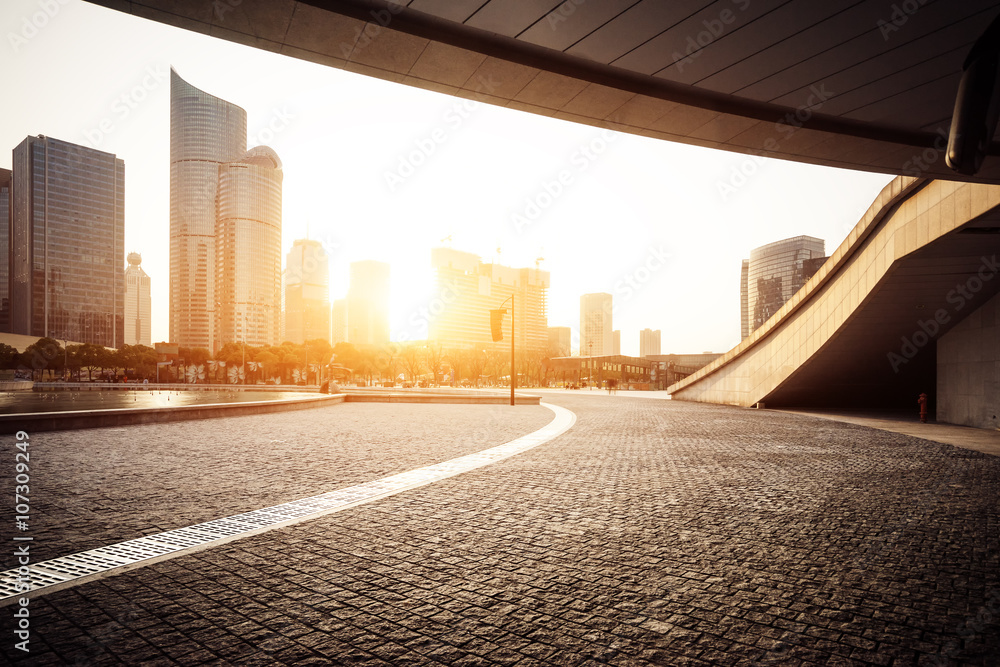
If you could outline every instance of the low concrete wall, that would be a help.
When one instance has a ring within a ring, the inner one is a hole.
[[[22,391],[31,390],[35,383],[30,380],[2,380],[0,383],[0,391]]]
[[[468,392],[462,393],[379,392],[357,392],[348,389],[346,402],[410,403],[443,404],[510,404],[510,394],[493,394],[481,392],[472,395]],[[515,394],[515,405],[539,405],[541,396],[534,396],[519,394]]]
[[[996,295],[940,338],[937,344],[937,421],[983,428],[1000,428],[1000,335],[1000,295]]]
[[[233,384],[195,384],[173,383],[151,383],[147,384],[137,383],[59,382],[35,382],[33,387],[37,390],[59,390],[82,391],[105,390],[138,391],[166,390],[173,391],[266,391],[271,392],[275,391],[313,393],[317,392],[319,387],[315,385],[269,385],[253,384],[249,385]]]
[[[139,408],[0,415],[0,434],[10,434],[23,430],[29,433],[47,431],[119,426],[263,414],[300,410],[344,402],[346,397],[343,393],[287,400],[279,400],[222,404],[193,405],[165,408]]]

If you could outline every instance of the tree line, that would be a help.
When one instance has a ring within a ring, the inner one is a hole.
[[[214,356],[208,349],[180,347],[173,364],[159,368],[159,381],[204,384],[319,384],[326,381],[373,384],[403,382],[484,386],[508,384],[510,375],[510,351],[497,347],[483,349],[445,348],[434,342],[421,341],[369,346],[341,342],[333,345],[322,338],[300,344],[285,342],[277,346],[245,346],[238,342],[226,343]],[[117,349],[86,343],[63,347],[59,341],[51,338],[41,338],[22,352],[0,342],[0,368],[13,369],[18,376],[40,381],[66,379],[81,381],[132,379],[156,381],[158,356],[153,348],[140,345],[125,345]],[[535,386],[547,383],[549,357],[557,356],[554,351],[518,350],[516,357],[518,384]]]

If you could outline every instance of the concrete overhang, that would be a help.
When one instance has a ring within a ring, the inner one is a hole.
[[[935,394],[937,341],[1000,291],[1000,186],[898,177],[884,189],[864,217],[815,275],[773,317],[731,351],[698,372],[668,388],[675,398],[742,405],[837,407],[913,407],[918,393]]]
[[[603,0],[599,2],[539,0],[407,0],[398,4],[379,0],[88,0],[141,17],[282,54],[396,82],[523,111],[644,136],[712,148],[856,170],[1000,183],[1000,157],[989,157],[976,177],[959,177],[944,164],[944,149],[963,62],[976,38],[1000,12],[1000,1],[907,0],[758,1],[744,0]]]

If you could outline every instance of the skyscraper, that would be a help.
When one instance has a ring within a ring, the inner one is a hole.
[[[491,263],[483,263],[478,255],[447,248],[434,248],[431,252],[431,262],[435,271],[438,299],[432,303],[429,312],[429,339],[447,348],[495,349],[508,350],[510,343],[510,297],[514,302],[515,347],[519,350],[546,353],[549,337],[547,323],[547,290],[549,286],[549,273],[538,268],[514,268]],[[489,310],[498,309],[505,303],[508,311],[503,323],[504,341],[493,342]]]
[[[216,268],[217,200],[221,166],[239,160],[246,151],[247,123],[246,112],[237,106],[208,94],[188,84],[171,68],[170,128],[170,341],[182,346],[215,349]],[[248,255],[242,261],[251,262]]]
[[[661,355],[661,330],[652,330],[647,328],[640,331],[639,351],[639,356],[644,358],[648,355]]]
[[[580,305],[580,355],[585,356],[601,356],[613,354],[612,313],[612,295],[607,293],[593,293],[581,296]]]
[[[249,150],[240,159],[218,166],[218,206],[215,243],[215,349],[229,342],[244,342],[251,346],[276,345],[281,342],[281,210],[282,170],[278,155],[269,147],[259,146]]]
[[[621,334],[620,330],[613,330],[612,335],[613,342],[612,343],[612,355],[621,355]]]
[[[741,340],[747,338],[750,333],[750,325],[748,305],[748,281],[749,259],[745,259],[741,261],[741,282],[740,286],[741,308],[740,318],[741,328]]]
[[[331,307],[329,299],[329,262],[322,244],[316,240],[298,239],[293,242],[293,246],[286,258],[285,281],[285,332],[282,339],[297,343],[315,339],[331,340]]]
[[[369,345],[383,345],[389,342],[389,284],[390,268],[388,264],[371,260],[350,263],[350,283],[347,298],[347,317],[348,341],[354,344]]]
[[[125,308],[124,343],[130,345],[143,345],[151,348],[151,291],[150,278],[141,267],[141,254],[132,251],[127,258],[129,266],[125,271]]]
[[[9,268],[10,264],[10,226],[11,222],[10,215],[12,172],[4,169],[0,169],[0,332],[10,332]]]
[[[10,326],[11,333],[60,338],[117,348],[124,340],[124,162],[115,155],[44,136],[28,137],[13,150],[9,272]]]
[[[812,276],[826,260],[824,240],[807,236],[799,236],[768,244],[754,249],[747,263],[745,278],[741,280],[741,311],[744,323],[742,327],[744,337],[748,336],[778,311]]]
[[[549,354],[553,356],[563,357],[571,355],[571,327],[548,327],[548,333],[549,337],[548,350]]]

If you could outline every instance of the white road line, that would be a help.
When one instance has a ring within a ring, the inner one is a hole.
[[[225,543],[315,518],[393,495],[498,462],[548,442],[571,428],[577,416],[567,409],[543,402],[539,404],[554,412],[554,419],[541,429],[501,445],[443,462],[357,485],[294,501],[139,538],[30,565],[26,574],[20,567],[0,572],[0,607],[10,604],[22,597],[32,598],[155,563],[217,546]]]

